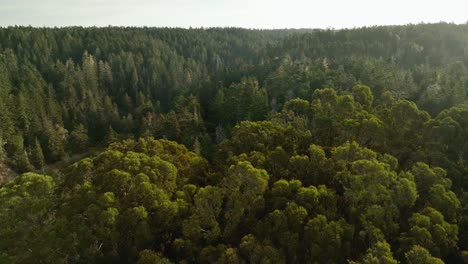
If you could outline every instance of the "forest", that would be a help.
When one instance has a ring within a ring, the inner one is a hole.
[[[236,28],[68,27],[57,28],[0,27],[0,263],[191,263],[248,264],[305,263],[396,264],[468,263],[468,56],[468,24],[435,23],[398,26],[379,26],[337,30],[331,29],[259,30]]]

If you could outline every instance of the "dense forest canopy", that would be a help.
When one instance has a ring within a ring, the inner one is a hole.
[[[376,263],[468,263],[468,26],[441,23],[337,30],[250,30],[235,28],[182,29],[178,28],[76,27],[62,28],[0,27],[0,263]]]

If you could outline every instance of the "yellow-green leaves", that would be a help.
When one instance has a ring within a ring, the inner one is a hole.
[[[385,241],[380,241],[382,242],[377,242],[370,247],[367,251],[367,254],[363,257],[364,258],[360,261],[356,263],[367,264],[396,264],[399,262],[393,258],[393,256],[390,245]]]
[[[269,176],[265,170],[254,168],[249,162],[241,161],[236,165],[230,166],[227,177],[223,179],[221,186],[223,187],[227,200],[225,217],[226,225],[224,232],[225,237],[231,237],[236,230],[244,217],[248,218],[253,216],[255,212],[263,207],[264,199],[263,195],[267,188]]]
[[[455,249],[458,238],[458,225],[448,223],[440,212],[435,209],[430,207],[426,207],[418,213],[414,213],[412,217],[409,219],[410,229],[408,233],[404,238],[403,241],[412,245],[419,245],[427,249],[435,256],[443,256]]]
[[[327,260],[338,261],[342,258],[347,256],[350,252],[351,247],[350,243],[353,235],[353,229],[351,225],[347,224],[345,220],[341,219],[338,221],[330,221],[323,215],[319,215],[311,219],[310,219],[305,227],[305,235],[306,251],[308,258],[312,260],[315,263],[320,263],[321,260]]]
[[[53,237],[49,239],[48,235],[53,229],[55,214],[55,207],[56,198],[54,193],[56,185],[53,179],[49,176],[30,173],[17,176],[19,177],[0,188],[0,232],[0,256],[0,262],[7,261],[10,263],[32,263],[38,259],[53,261],[57,260],[57,254],[53,253],[54,244],[56,241]],[[25,251],[25,244],[30,250]]]
[[[411,250],[406,253],[405,254],[406,261],[410,264],[423,264],[427,263],[436,264],[442,264],[444,263],[441,259],[433,257],[431,255],[427,249],[418,245],[416,245],[411,248]]]
[[[361,105],[365,110],[369,110],[373,105],[373,102],[374,98],[372,93],[370,87],[363,85],[357,85],[352,88],[352,93],[355,101]]]

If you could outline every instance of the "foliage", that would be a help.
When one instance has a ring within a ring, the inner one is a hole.
[[[0,188],[0,263],[399,263],[463,263],[468,249],[468,179],[468,121],[466,51],[467,25],[442,24],[376,27],[347,30],[247,30],[231,28],[200,29],[116,28],[46,28],[12,27],[0,29],[0,161],[22,174],[4,183]],[[68,158],[77,162],[62,168]]]

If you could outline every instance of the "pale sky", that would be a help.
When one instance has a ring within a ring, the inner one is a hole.
[[[20,25],[45,26],[128,26],[209,27],[228,26],[250,28],[344,28],[378,25],[391,25],[426,22],[444,22],[464,23],[468,21],[468,0],[390,0],[384,1],[376,0],[232,0],[98,0],[0,0],[0,26]]]

